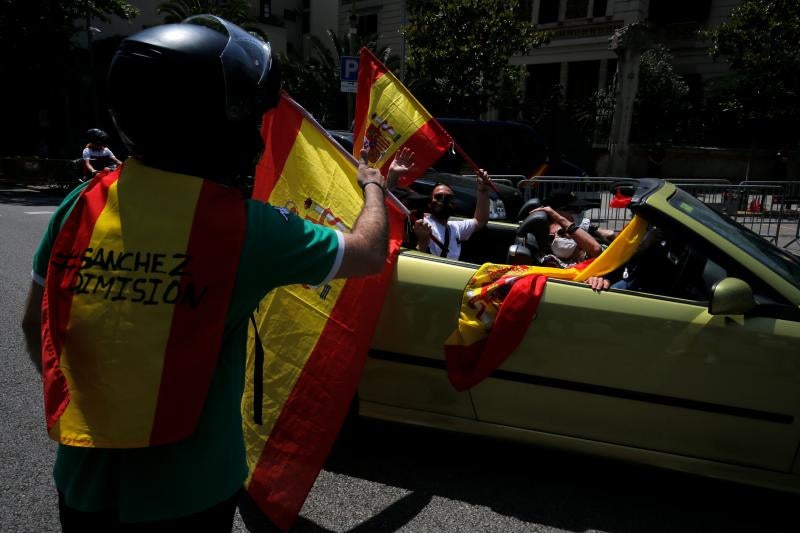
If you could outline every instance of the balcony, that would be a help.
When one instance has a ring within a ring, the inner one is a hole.
[[[620,28],[625,24],[621,21],[611,21],[609,22],[564,26],[551,29],[541,29],[546,32],[552,41],[568,39],[603,37],[610,38],[614,31]]]

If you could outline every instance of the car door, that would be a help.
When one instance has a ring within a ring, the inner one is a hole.
[[[585,285],[550,280],[537,313],[522,344],[491,377],[471,390],[479,420],[498,424],[664,452],[784,471],[789,470],[797,447],[800,400],[800,325],[794,320],[757,316],[715,316],[708,313],[707,303],[626,291],[594,292]]]
[[[392,283],[388,291],[358,392],[362,412],[368,414],[371,405],[379,406],[385,416],[387,409],[393,409],[402,420],[404,409],[475,420],[475,415],[469,392],[457,392],[448,381],[443,352],[444,342],[455,326],[464,287],[475,271],[475,266],[418,252],[405,250],[399,257]]]

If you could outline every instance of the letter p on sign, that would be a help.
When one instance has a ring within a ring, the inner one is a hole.
[[[355,93],[357,86],[359,60],[359,56],[340,56],[340,70],[341,92],[350,92]]]

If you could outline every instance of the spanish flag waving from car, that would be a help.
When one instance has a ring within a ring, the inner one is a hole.
[[[273,523],[285,530],[293,523],[329,452],[350,405],[363,369],[402,238],[403,224],[398,212],[390,208],[390,252],[382,274],[369,277],[333,280],[321,287],[298,285],[278,288],[264,297],[253,319],[248,341],[247,374],[242,405],[243,425],[249,470],[246,488],[253,501]],[[357,165],[353,157],[332,140],[306,111],[284,93],[277,107],[265,115],[262,128],[266,149],[257,167],[253,197],[287,209],[308,220],[349,232],[354,225],[363,205],[363,194],[357,183]]]
[[[398,186],[407,186],[422,174],[451,147],[452,141],[450,136],[405,87],[375,56],[371,51],[364,47],[360,54],[353,143],[353,156],[358,157],[362,146],[367,145],[369,149],[368,158],[370,166],[377,167],[385,175],[396,152],[404,146],[415,153],[414,168],[399,180]]]
[[[468,283],[463,296],[457,328],[445,342],[445,353],[450,383],[459,391],[466,390],[479,383],[499,367],[521,342],[538,308],[548,278],[576,281],[583,281],[593,276],[601,276],[615,270],[624,264],[633,256],[647,229],[647,221],[635,216],[600,256],[567,269],[518,265],[500,265],[488,263],[482,265]]]

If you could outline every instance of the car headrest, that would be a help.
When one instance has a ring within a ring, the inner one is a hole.
[[[533,235],[535,239],[539,249],[545,249],[546,247],[550,224],[548,214],[542,210],[529,214],[522,223],[518,226],[517,233],[518,236],[524,236],[529,233]]]
[[[533,210],[542,206],[542,201],[538,198],[531,198],[523,204],[518,213],[516,220],[521,221],[525,219],[529,214]]]

